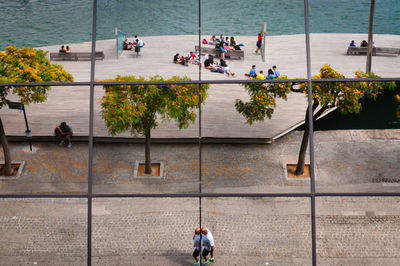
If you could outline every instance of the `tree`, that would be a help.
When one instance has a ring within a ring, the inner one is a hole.
[[[360,99],[366,97],[375,99],[378,94],[386,88],[392,89],[396,86],[394,82],[382,82],[337,82],[321,83],[313,82],[312,86],[312,95],[313,101],[312,105],[313,123],[327,110],[333,108],[337,108],[342,113],[359,113],[361,109]],[[249,90],[250,98],[250,102],[243,104],[240,99],[236,101],[236,109],[247,119],[247,123],[252,124],[253,121],[263,121],[265,116],[271,117],[275,103],[274,98],[279,97],[285,99],[290,91],[295,92],[299,92],[307,94],[308,88],[308,83],[301,83],[298,89],[294,88],[293,84],[273,84],[269,85],[259,84],[250,85],[258,88],[254,90]],[[309,134],[309,118],[308,120],[309,109],[307,108],[305,119],[305,127],[298,159],[295,175],[300,175],[304,173],[305,156],[307,150]],[[320,74],[314,76],[313,79],[326,79],[333,78],[340,79],[346,77],[333,69],[327,64],[320,69]],[[367,74],[357,70],[355,78],[380,78],[372,72]],[[242,86],[247,87],[251,84],[246,84]]]
[[[251,125],[255,121],[263,121],[266,116],[270,119],[274,111],[274,107],[276,106],[276,98],[281,98],[287,101],[287,95],[290,91],[291,87],[291,83],[246,83],[241,85],[247,90],[250,97],[250,101],[246,103],[239,99],[236,100],[235,105],[236,110],[246,118],[246,122]],[[283,75],[277,79],[282,80],[287,79],[287,76]]]
[[[362,108],[362,105],[359,99],[366,98],[371,98],[376,99],[377,95],[386,89],[391,89],[395,88],[395,82],[382,82],[337,82],[321,83],[313,82],[312,87],[312,97],[313,101],[312,106],[312,112],[313,126],[317,119],[326,111],[333,108],[338,108],[339,112],[343,114],[350,113],[354,113],[358,114]],[[305,157],[308,144],[309,132],[309,120],[308,118],[309,110],[307,107],[305,118],[305,127],[298,159],[295,175],[300,175],[304,173]],[[345,77],[332,68],[328,63],[320,69],[320,74],[315,75],[312,79],[329,79],[331,78],[340,79]],[[355,74],[355,78],[379,78],[379,76],[371,72],[369,73],[364,73],[358,70]],[[308,88],[308,83],[301,83],[299,90],[291,89],[294,91],[298,91],[307,94]]]
[[[51,64],[49,60],[45,58],[47,52],[30,48],[23,48],[19,49],[13,46],[8,46],[4,52],[0,50],[0,109],[9,104],[8,96],[13,94],[18,96],[21,103],[27,105],[31,103],[45,102],[47,96],[47,92],[50,90],[50,86],[2,86],[1,83],[50,82],[66,82],[73,81],[72,75],[66,72],[61,65]],[[2,144],[5,162],[2,173],[4,175],[12,175],[10,150],[4,129],[2,121],[0,116],[0,139]]]
[[[150,155],[151,141],[151,130],[158,126],[158,116],[164,120],[174,119],[178,124],[180,129],[189,127],[190,122],[195,122],[196,116],[194,109],[199,107],[199,85],[190,84],[154,85],[147,84],[145,85],[104,85],[106,93],[101,102],[102,110],[102,116],[111,135],[130,130],[132,134],[139,134],[145,136],[145,174],[151,174],[151,159]],[[135,82],[148,81],[143,77],[137,78],[133,76],[116,76],[118,78],[104,81],[116,81]],[[201,96],[200,103],[206,99],[209,85],[203,84],[201,87]],[[189,81],[189,78],[174,76],[167,81]],[[157,76],[149,78],[149,81],[164,81],[163,77]]]

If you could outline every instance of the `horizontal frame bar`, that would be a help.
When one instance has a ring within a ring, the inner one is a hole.
[[[296,79],[274,80],[266,80],[247,79],[243,80],[206,80],[176,81],[162,81],[120,82],[93,82],[94,86],[115,85],[162,85],[185,84],[239,84],[262,83],[305,83],[309,80],[305,79]],[[0,87],[5,86],[25,86],[29,87],[34,86],[89,86],[93,83],[89,82],[43,82],[35,83],[0,83]],[[388,81],[400,81],[400,77],[395,78],[354,78],[332,79],[312,79],[312,82],[328,83],[335,82],[357,82]]]

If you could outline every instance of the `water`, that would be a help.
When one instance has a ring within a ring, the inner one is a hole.
[[[57,44],[91,41],[92,19],[92,2],[79,0],[16,0],[10,1],[0,0],[0,24],[2,28],[0,32],[0,49],[3,50],[8,45],[16,45],[17,47],[30,46],[36,47]],[[136,34],[140,36],[198,34],[198,0],[98,0],[97,39],[101,40],[114,38],[114,30],[116,26],[130,36]],[[256,35],[261,28],[264,21],[268,21],[268,35],[304,34],[304,19],[303,0],[228,0],[202,0],[202,32],[206,35],[216,34],[233,35]],[[339,33],[368,33],[369,10],[370,0],[310,0],[310,30],[314,33],[332,32]],[[400,0],[377,0],[375,9],[374,32],[380,34],[400,34]]]

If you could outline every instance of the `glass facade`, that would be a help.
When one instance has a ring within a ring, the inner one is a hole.
[[[65,33],[82,36],[71,45],[73,52],[86,52],[87,62],[59,61],[65,70],[73,75],[74,80],[59,80],[63,83],[6,81],[0,84],[0,89],[50,86],[45,103],[26,105],[27,124],[21,108],[1,108],[1,117],[14,162],[23,162],[23,169],[16,178],[0,177],[0,260],[7,265],[21,264],[122,265],[183,265],[195,262],[192,257],[194,230],[198,227],[207,227],[215,238],[215,265],[256,265],[379,264],[396,265],[400,255],[399,227],[400,137],[397,129],[314,131],[322,118],[330,112],[357,113],[362,110],[358,97],[374,98],[381,92],[374,81],[397,82],[397,92],[400,79],[398,55],[390,54],[373,56],[372,70],[381,77],[354,74],[358,69],[365,70],[366,55],[348,53],[350,40],[344,39],[342,28],[336,32],[323,28],[340,20],[354,22],[350,17],[328,17],[323,6],[325,1],[282,1],[279,10],[284,7],[286,17],[267,16],[256,19],[242,2],[236,7],[226,6],[224,1],[134,1],[130,3],[115,1],[93,0],[93,6],[85,4],[70,7],[86,11],[80,27]],[[391,8],[377,3],[375,22],[378,30],[392,34],[378,34],[375,40],[377,46],[395,47],[399,42],[398,33],[387,29],[382,12],[394,17],[400,6],[399,2],[391,1]],[[242,8],[244,16],[237,21],[227,15],[226,23],[240,23],[234,30],[213,25],[211,12],[219,6],[232,11]],[[231,46],[225,53],[227,66],[223,66],[220,51],[209,45],[212,34],[218,39],[221,33],[236,37],[237,47]],[[68,141],[57,146],[54,141],[54,127],[66,120],[73,130],[72,147],[66,148]],[[275,64],[282,75],[277,79],[248,79],[245,75],[253,66],[268,77],[268,70]],[[49,44],[44,48],[52,62],[61,42],[48,36]],[[205,68],[205,58],[214,52],[220,66],[215,73]],[[363,1],[359,10],[368,30],[369,1]],[[257,50],[255,34],[264,31],[263,19],[267,21],[264,44]],[[261,1],[257,1],[258,12],[269,14],[272,10]],[[33,133],[31,150],[24,132],[28,126]],[[352,36],[357,42],[368,38],[368,31]],[[146,158],[152,158],[152,175],[147,174]],[[181,34],[161,31],[169,25],[177,28]],[[179,53],[184,63],[174,64],[174,55]],[[125,22],[134,19],[135,12],[141,19],[132,25]],[[293,32],[280,25],[293,22]],[[120,43],[126,34],[127,50]],[[250,34],[242,26],[255,28]],[[10,45],[24,46],[10,39]],[[113,38],[103,32],[118,33]],[[296,163],[304,161],[304,171]]]

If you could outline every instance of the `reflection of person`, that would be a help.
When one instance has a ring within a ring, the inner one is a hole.
[[[366,40],[363,40],[360,45],[360,47],[368,47],[368,44]]]
[[[260,54],[260,50],[262,46],[263,37],[263,33],[261,31],[258,35],[257,43],[256,44],[257,48],[255,52],[256,54]]]
[[[192,265],[198,265],[200,264],[199,257],[201,249],[200,229],[198,226],[195,230],[195,233],[193,237],[193,245],[195,249],[192,254],[195,260],[195,263]]]
[[[353,39],[349,45],[349,47],[356,47],[355,42]]]
[[[208,228],[203,227],[201,228],[202,238],[203,250],[202,255],[206,263],[214,262],[215,261],[214,256],[214,252],[215,248],[214,239],[211,232]],[[208,254],[210,254],[210,258],[208,258]]]
[[[72,129],[72,127],[68,125],[67,124],[66,122],[62,122],[59,126],[56,127],[54,131],[57,138],[60,146],[65,144],[65,141],[69,142],[67,147],[70,148],[72,147],[71,138],[73,134]]]
[[[257,76],[256,71],[256,65],[252,65],[252,67],[249,72],[249,77],[255,78]]]
[[[62,45],[60,51],[59,49],[59,53],[66,53],[66,51],[64,47],[64,45]]]
[[[280,76],[280,73],[278,69],[277,71],[277,67],[274,65],[272,68],[274,75],[273,73],[274,77],[275,78],[276,78]]]

